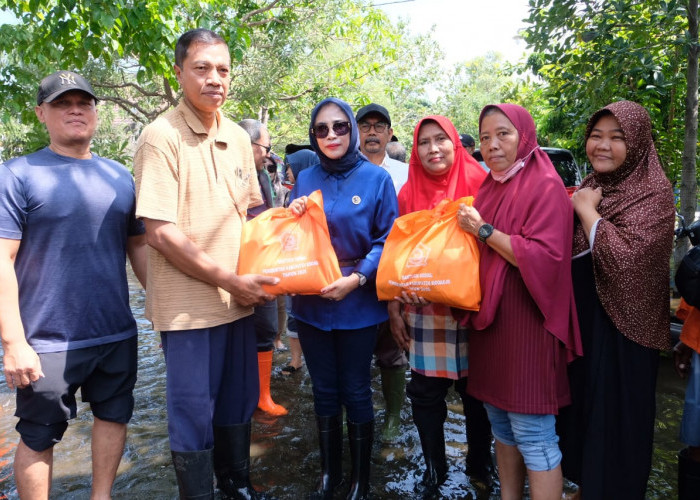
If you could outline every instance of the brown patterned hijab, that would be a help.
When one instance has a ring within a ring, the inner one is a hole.
[[[592,173],[585,178],[581,187],[602,188],[603,195],[598,211],[602,218],[597,228],[592,253],[596,287],[602,306],[620,332],[632,341],[650,348],[665,349],[670,348],[669,325],[669,263],[672,247],[675,210],[671,186],[662,169],[652,138],[650,117],[641,105],[629,101],[619,101],[611,104],[593,114],[588,123],[585,136],[587,141],[593,127],[602,116],[611,115],[617,120],[624,134],[627,151],[625,160],[619,168],[609,173]],[[577,219],[574,234],[573,254],[577,255],[589,247],[588,240],[580,223]]]

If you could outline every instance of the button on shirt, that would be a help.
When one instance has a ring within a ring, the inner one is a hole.
[[[317,189],[321,190],[331,241],[340,262],[359,260],[353,265],[340,266],[343,276],[347,276],[356,270],[367,277],[367,283],[351,292],[341,301],[336,302],[316,296],[295,296],[292,300],[292,310],[295,318],[323,330],[346,329],[358,329],[377,324],[388,319],[386,303],[378,301],[375,284],[376,273],[385,240],[398,214],[397,196],[390,175],[384,170],[365,160],[360,160],[351,170],[338,174],[332,174],[322,169],[321,165],[316,165],[301,172],[289,199],[294,199],[309,194]]]

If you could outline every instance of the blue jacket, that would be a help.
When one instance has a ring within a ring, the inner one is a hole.
[[[348,294],[342,301],[335,302],[316,296],[296,296],[292,298],[292,313],[295,318],[322,330],[347,329],[357,329],[381,323],[388,319],[386,303],[377,301],[375,278],[384,243],[398,213],[397,197],[391,177],[384,169],[360,158],[353,168],[341,173],[330,173],[317,165],[304,170],[300,173],[291,195],[292,200],[309,194],[317,189],[321,190],[331,241],[341,265],[342,276],[347,276],[356,270],[367,277],[367,283]]]

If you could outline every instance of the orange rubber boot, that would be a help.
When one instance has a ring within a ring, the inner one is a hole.
[[[288,412],[285,408],[277,404],[272,400],[270,392],[270,384],[272,365],[272,351],[266,351],[264,352],[258,352],[259,377],[260,393],[258,405],[259,409],[271,415],[276,416],[286,415]]]

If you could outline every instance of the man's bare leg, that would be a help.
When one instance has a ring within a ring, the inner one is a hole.
[[[92,432],[92,462],[93,480],[91,500],[107,500],[111,498],[111,491],[121,459],[123,454],[127,431],[126,424],[110,422],[94,417]]]
[[[36,452],[22,442],[21,438],[15,454],[14,465],[14,470],[15,480],[19,497],[23,500],[47,500],[50,492],[53,460],[53,447],[41,452]]]

